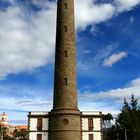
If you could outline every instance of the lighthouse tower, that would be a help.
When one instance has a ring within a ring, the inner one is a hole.
[[[53,108],[50,112],[29,112],[28,118],[29,134],[29,138],[33,140],[103,140],[102,117],[102,112],[80,112],[78,108],[77,98],[77,94],[76,61],[76,57],[75,36],[74,13],[74,0],[57,0],[57,19],[56,38],[55,61],[54,84]]]
[[[8,122],[7,123],[7,118],[8,118],[6,113],[4,111],[2,115],[1,113],[1,118],[0,125],[3,126],[7,126]]]
[[[58,0],[57,5],[57,21],[56,42],[55,63],[55,69],[54,90],[53,110],[50,112],[49,131],[49,140],[80,140],[81,138],[81,134],[80,132],[81,130],[80,113],[78,109],[77,100],[77,90],[76,69],[76,55],[75,40],[75,36],[74,15],[74,0]]]

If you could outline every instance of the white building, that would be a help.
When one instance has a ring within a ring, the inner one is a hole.
[[[102,113],[100,112],[81,112],[81,119],[82,135],[82,140],[103,140],[103,136],[102,123]]]
[[[100,112],[81,112],[81,140],[103,140],[102,120],[102,113]],[[28,122],[29,136],[29,140],[48,140],[49,122],[49,112],[29,112],[28,117]]]
[[[49,122],[49,118],[48,113],[50,112],[29,112],[28,117],[28,124],[29,136],[29,140],[48,140],[48,132],[49,126],[48,128]]]

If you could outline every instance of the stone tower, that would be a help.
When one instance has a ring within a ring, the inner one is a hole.
[[[81,140],[81,132],[80,113],[78,109],[77,100],[77,90],[76,69],[76,61],[75,36],[74,15],[74,0],[58,0],[57,7],[57,23],[56,40],[56,44],[55,65],[55,69],[54,90],[54,97],[53,108],[51,112],[50,111],[49,132],[49,140]]]

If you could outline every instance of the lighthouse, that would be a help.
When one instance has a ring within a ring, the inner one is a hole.
[[[49,133],[49,140],[80,140],[81,136],[80,129],[81,131],[80,115],[79,108],[78,110],[77,95],[77,90],[76,69],[76,54],[75,39],[75,35],[74,14],[74,0],[58,0],[57,5],[57,21],[56,36],[56,40],[55,61],[55,66],[54,93],[53,108],[51,112],[50,112]]]
[[[7,126],[8,122],[7,121],[7,117],[8,119],[6,112],[4,112],[1,114],[1,118],[0,125],[3,126]]]
[[[80,112],[78,108],[77,89],[76,63],[76,54],[75,31],[74,8],[74,0],[57,0],[57,16],[56,35],[55,58],[54,81],[53,109],[49,112],[29,112],[28,117],[28,121],[29,139],[36,140],[103,140],[102,119],[102,113],[98,111],[84,112]]]

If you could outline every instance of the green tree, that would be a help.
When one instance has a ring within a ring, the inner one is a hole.
[[[103,116],[104,130],[104,140],[115,140],[113,139],[114,137],[114,131],[115,129],[113,125],[112,127],[111,120],[113,120],[113,117],[109,112],[108,114],[104,114]]]
[[[140,111],[138,105],[138,99],[135,99],[134,95],[132,94],[131,98],[131,102],[129,104],[125,98],[124,101],[124,106],[122,108],[121,113],[117,116],[116,121],[117,138],[119,140],[139,140],[140,138]]]
[[[111,120],[113,120],[113,118],[112,114],[108,113],[109,114],[104,114],[103,117],[103,121],[105,129],[106,128],[110,128],[111,126]]]
[[[8,131],[8,127],[4,126],[1,126],[0,124],[0,139],[4,140],[6,136]]]
[[[28,140],[28,132],[24,129],[20,129],[22,130],[14,130],[13,135],[14,140]]]

